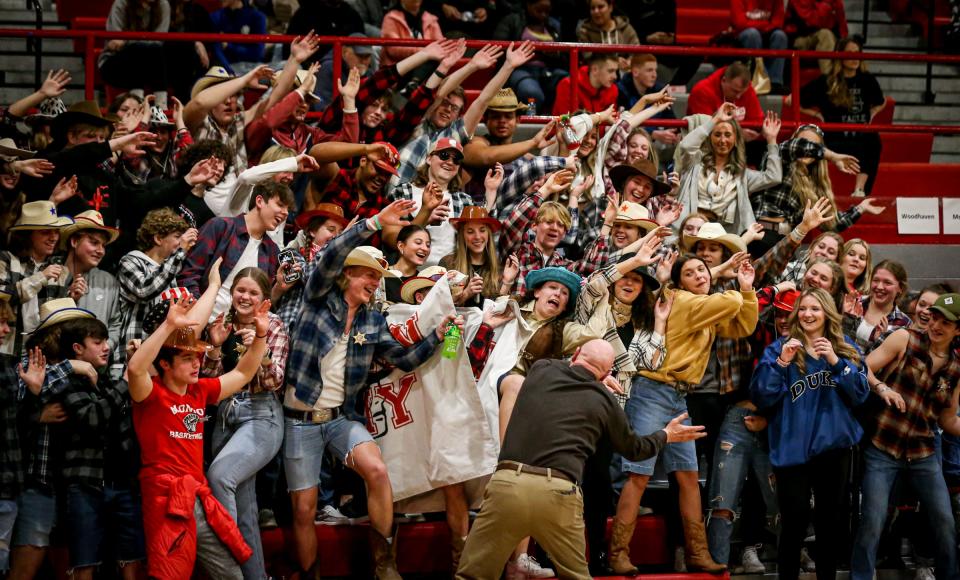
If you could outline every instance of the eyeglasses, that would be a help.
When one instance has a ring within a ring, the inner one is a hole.
[[[461,105],[457,105],[453,103],[446,99],[437,106],[439,107],[443,107],[448,109],[455,114],[462,110],[463,107]]]
[[[459,166],[462,162],[462,157],[458,154],[448,151],[442,151],[435,154],[441,161],[450,161],[455,164]]]

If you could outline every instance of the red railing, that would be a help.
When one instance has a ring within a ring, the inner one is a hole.
[[[791,109],[794,119],[800,119],[800,106],[799,102],[801,59],[833,58],[841,55],[849,57],[850,53],[785,50],[754,50],[711,47],[692,47],[649,45],[597,45],[593,44],[537,42],[535,46],[538,52],[565,52],[569,54],[570,73],[575,76],[579,67],[579,56],[583,52],[622,53],[650,53],[656,55],[715,56],[728,57],[782,57],[790,60],[791,72]],[[87,99],[94,99],[94,80],[96,76],[96,43],[98,39],[147,40],[191,42],[288,43],[295,37],[286,35],[258,35],[199,33],[162,33],[92,30],[56,30],[0,29],[0,38],[47,38],[84,39],[85,93]],[[826,131],[890,132],[924,132],[942,135],[960,135],[960,125],[892,124],[876,124],[817,123]],[[341,37],[320,37],[321,44],[331,45],[333,50],[333,78],[341,76],[343,46],[373,45],[378,46],[423,47],[430,42],[425,40]],[[871,53],[857,53],[859,60],[911,62],[960,65],[960,56],[917,54]],[[488,44],[509,45],[510,41],[488,41],[472,40],[467,42],[468,48],[480,48]],[[684,121],[659,119],[647,123],[659,126],[685,126]],[[578,103],[576,83],[570,83],[570,101],[575,109]],[[527,117],[532,122],[545,122],[549,117]],[[801,123],[800,121],[784,122],[784,127],[788,129]]]

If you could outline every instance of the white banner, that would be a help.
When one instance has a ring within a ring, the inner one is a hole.
[[[388,309],[387,316],[393,334],[403,344],[412,344],[428,333],[434,331],[447,314],[456,311],[465,317],[465,328],[456,360],[443,358],[439,347],[432,358],[411,373],[397,369],[379,383],[371,386],[367,407],[368,428],[379,445],[388,470],[398,512],[444,511],[444,498],[438,488],[467,481],[467,496],[469,504],[478,507],[487,478],[494,471],[499,450],[495,422],[491,430],[489,416],[497,417],[497,397],[481,396],[473,376],[466,348],[482,321],[482,312],[476,308],[455,309],[446,278],[440,279],[420,306],[397,304]]]
[[[942,198],[943,210],[943,234],[960,234],[960,198]]]
[[[897,222],[899,234],[940,234],[940,227],[939,198],[913,198],[897,197]]]

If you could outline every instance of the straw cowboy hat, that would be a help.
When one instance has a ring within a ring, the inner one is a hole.
[[[297,71],[294,82],[294,88],[298,88],[306,82],[310,74],[309,70],[301,69]],[[321,97],[312,92],[304,94],[307,101],[315,103],[320,101]],[[272,84],[275,86],[279,80],[279,79],[283,71],[277,71],[272,80]]]
[[[23,204],[20,215],[14,225],[10,227],[10,231],[57,229],[64,227],[73,223],[71,218],[58,216],[55,205],[51,201],[42,200]]]
[[[349,222],[345,217],[341,207],[331,203],[320,203],[315,206],[315,209],[299,214],[295,219],[295,223],[299,229],[304,230],[314,218],[321,217],[339,222],[342,227],[346,227]]]
[[[371,268],[385,277],[399,277],[391,270],[389,270],[387,261],[380,250],[371,246],[361,246],[352,250],[344,262],[344,267],[357,266]]]
[[[15,141],[11,138],[0,139],[0,157],[11,159],[28,159],[33,157],[37,153],[33,151],[21,149],[17,147]]]
[[[223,66],[212,66],[204,76],[197,80],[191,90],[191,99],[195,98],[200,92],[214,85],[234,79],[236,76],[230,73]]]
[[[34,333],[59,323],[74,319],[87,318],[96,318],[93,312],[78,307],[72,298],[60,298],[47,301],[40,305],[39,309],[39,313],[41,321],[37,328],[33,331]]]
[[[639,175],[646,177],[651,181],[653,188],[653,192],[651,196],[659,195],[668,193],[671,188],[669,184],[662,182],[657,179],[657,169],[653,162],[647,159],[640,159],[631,164],[626,163],[613,167],[609,172],[610,179],[615,188],[618,192],[622,192],[625,184],[631,177]]]
[[[204,353],[213,349],[212,345],[197,338],[195,330],[191,327],[179,328],[170,333],[163,345],[163,348],[170,348],[181,351],[200,353]]]
[[[618,208],[616,217],[614,223],[624,224],[634,226],[639,228],[646,233],[658,228],[659,224],[650,218],[649,212],[644,205],[635,203],[623,201]]]
[[[683,242],[684,250],[691,251],[698,241],[711,241],[719,243],[734,253],[747,251],[747,247],[739,236],[726,233],[721,224],[717,223],[707,223],[702,225],[696,236],[689,235],[683,237]]]
[[[418,273],[418,276],[412,278],[403,283],[400,290],[401,300],[409,304],[416,304],[415,296],[418,291],[432,288],[440,278],[447,274],[447,269],[439,266],[431,266]]]
[[[497,91],[488,103],[487,107],[487,111],[509,112],[527,111],[528,106],[519,102],[516,95],[512,89],[508,88],[504,88]]]
[[[68,241],[72,235],[82,230],[91,230],[102,231],[108,235],[107,244],[113,243],[118,238],[120,233],[119,229],[113,227],[105,226],[102,214],[95,210],[89,210],[76,215],[73,223],[64,227],[61,232],[60,243],[61,250],[66,250],[68,246]]]
[[[469,222],[476,222],[485,224],[493,231],[499,231],[502,227],[502,223],[497,219],[490,216],[488,212],[483,206],[465,206],[460,216],[456,218],[449,219],[449,223],[456,229],[460,228],[462,224]]]

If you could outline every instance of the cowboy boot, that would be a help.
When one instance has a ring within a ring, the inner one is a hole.
[[[397,569],[396,560],[396,533],[393,542],[388,542],[384,536],[371,527],[369,533],[369,539],[374,561],[375,569],[374,577],[378,580],[403,580]]]
[[[633,535],[636,524],[635,519],[628,523],[623,523],[614,516],[609,549],[608,558],[609,567],[615,574],[624,575],[634,575],[638,573],[638,569],[631,563],[629,556],[629,545]]]
[[[727,570],[727,565],[719,564],[714,561],[709,553],[704,524],[701,520],[684,519],[683,524],[686,548],[685,552],[687,569],[691,572],[698,570],[714,574],[718,574]]]
[[[451,566],[454,576],[459,568],[459,563],[465,546],[466,538],[459,536],[460,535],[452,531],[451,536]]]

